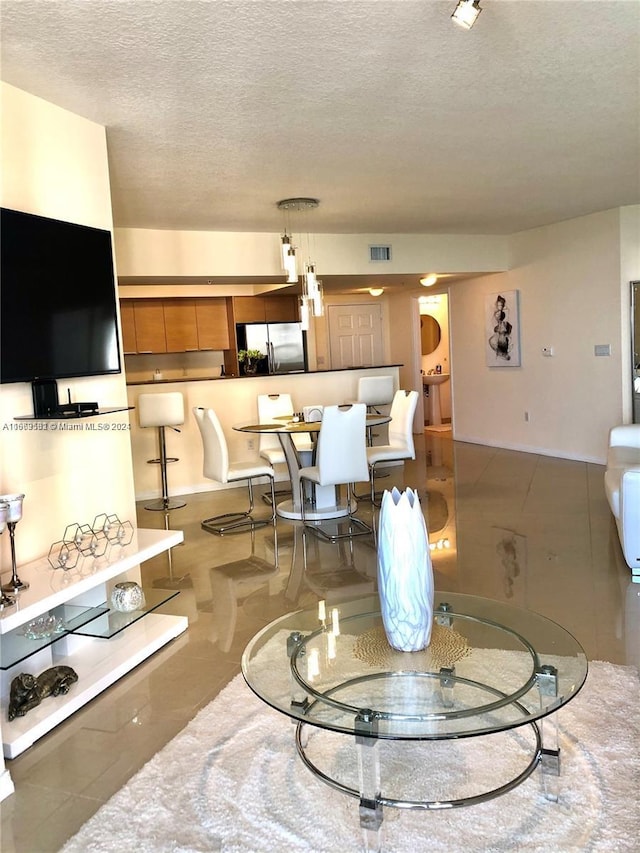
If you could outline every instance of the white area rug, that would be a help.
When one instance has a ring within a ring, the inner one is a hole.
[[[142,853],[196,853],[215,850],[230,853],[349,853],[362,850],[357,799],[338,792],[317,779],[300,761],[294,746],[295,726],[288,718],[263,704],[238,676],[179,735],[162,750],[63,847],[64,853],[135,851]],[[543,797],[539,769],[517,789],[486,803],[445,811],[410,811],[385,808],[383,828],[385,853],[514,853],[570,853],[632,851],[640,850],[640,682],[637,669],[592,661],[585,688],[558,714],[562,763],[560,801],[554,804]],[[403,754],[395,743],[381,755],[383,784],[409,762],[418,765],[410,784],[429,778],[429,786],[445,782],[452,772],[480,779],[493,769],[508,773],[511,756],[517,759],[530,730],[528,726],[508,734],[443,743],[410,744]],[[329,770],[350,776],[357,787],[353,738],[311,729],[309,752]]]

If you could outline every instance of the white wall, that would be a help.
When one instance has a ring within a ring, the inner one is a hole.
[[[116,229],[115,236],[119,275],[125,277],[154,277],[158,278],[240,276],[282,276],[279,233],[192,232],[133,229]],[[414,235],[313,234],[313,258],[321,274],[352,275],[367,274],[424,273],[434,269],[440,272],[481,272],[507,269],[508,237],[492,235]],[[369,245],[392,245],[392,258],[390,262],[370,262]]]
[[[60,431],[33,429],[35,422],[16,422],[14,416],[33,414],[30,384],[0,385],[0,493],[25,493],[23,518],[16,529],[16,549],[18,566],[47,554],[51,543],[62,538],[66,525],[76,522],[91,523],[100,512],[114,513],[135,523],[135,510],[128,413],[79,421],[82,431]],[[1,158],[2,183],[0,199],[2,206],[111,230],[112,219],[105,129],[1,82],[2,143]],[[103,407],[128,405],[124,374],[64,381],[63,394],[69,386],[74,401],[97,400]],[[11,567],[8,536],[0,537],[0,565],[4,573]],[[103,428],[99,431],[90,429],[100,422]]]
[[[621,328],[621,212],[616,209],[512,235],[510,271],[454,285],[450,290],[454,438],[456,439],[574,459],[604,463],[609,427],[623,421],[623,362],[628,359],[629,328]],[[522,367],[490,368],[484,365],[484,298],[488,292],[519,290]],[[595,344],[611,344],[611,357],[603,358],[594,356]],[[553,346],[555,355],[550,359],[541,355],[542,346]],[[628,241],[633,243],[631,222],[638,219],[629,212]],[[630,277],[634,261],[628,262],[623,276]],[[529,411],[530,421],[525,423],[524,412]]]

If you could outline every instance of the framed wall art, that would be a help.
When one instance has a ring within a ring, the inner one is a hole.
[[[485,298],[485,341],[486,363],[488,367],[521,367],[520,342],[520,328],[518,294],[517,289],[498,293],[488,294]]]

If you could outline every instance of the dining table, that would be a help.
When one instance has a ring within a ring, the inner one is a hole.
[[[233,425],[233,429],[241,432],[261,434],[277,434],[283,450],[291,484],[291,497],[278,503],[276,509],[277,516],[291,520],[302,520],[299,473],[300,469],[314,464],[315,444],[321,429],[322,420],[307,421],[296,416],[287,415],[274,418],[272,421],[263,423],[241,423]],[[349,514],[349,508],[345,505],[339,505],[336,486],[321,486],[314,483],[314,498],[313,505],[305,508],[305,519],[319,521],[344,517]],[[367,429],[389,423],[391,419],[388,414],[367,413],[366,424]],[[312,442],[312,450],[299,450],[293,440],[294,436],[303,433],[310,434]]]

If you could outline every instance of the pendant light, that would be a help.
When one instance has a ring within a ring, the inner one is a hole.
[[[451,16],[453,21],[465,29],[470,30],[473,26],[482,10],[480,6],[479,0],[460,0]]]
[[[296,249],[291,236],[294,229],[290,225],[289,219],[299,214],[303,216],[309,211],[317,208],[320,202],[314,198],[289,198],[277,202],[277,208],[283,211],[285,218],[285,224],[284,233],[281,238],[281,248],[283,260],[283,267],[288,274],[287,283],[294,283],[298,281]],[[317,317],[324,315],[324,303],[322,283],[317,279],[315,264],[309,256],[304,268],[304,273],[302,277],[302,294],[300,302],[300,316],[303,329],[308,329],[310,316]],[[304,229],[300,226],[297,230],[301,233]],[[309,242],[309,235],[307,230],[307,245]]]

